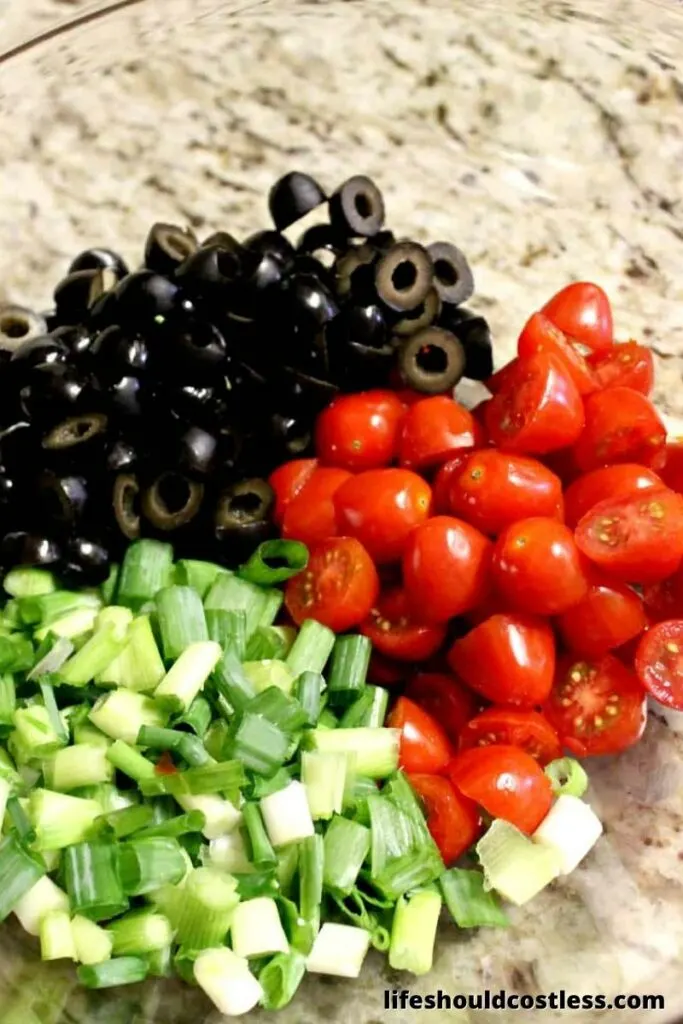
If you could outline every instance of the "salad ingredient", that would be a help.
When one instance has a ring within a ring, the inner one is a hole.
[[[197,984],[205,993],[220,1013],[230,1016],[239,1016],[249,1012],[258,1004],[262,997],[263,991],[256,977],[250,971],[248,961],[236,955],[231,949],[223,946],[217,948],[201,950],[195,960],[192,972]]]
[[[405,414],[400,432],[398,456],[400,464],[409,469],[424,470],[437,466],[462,450],[476,447],[476,427],[470,412],[451,398],[444,395],[435,395],[420,400],[411,405]]]
[[[584,404],[585,414],[585,426],[577,440],[572,454],[578,468],[585,472],[616,463],[651,463],[653,459],[664,447],[666,439],[666,429],[654,406],[646,396],[628,387],[610,387],[587,397]]]
[[[602,824],[589,805],[577,797],[565,793],[559,796],[546,817],[531,836],[534,841],[555,851],[559,854],[560,875],[570,874],[585,857],[595,844],[603,831]]]
[[[543,767],[561,756],[561,746],[557,733],[542,714],[533,710],[524,710],[494,705],[485,709],[468,721],[460,731],[459,749],[464,750],[492,745],[507,745],[517,747],[531,756]]]
[[[545,769],[546,774],[550,779],[554,794],[558,796],[564,793],[577,797],[583,796],[588,786],[588,776],[578,761],[568,757],[562,757],[548,764]]]
[[[457,868],[452,868],[441,876],[439,883],[447,909],[459,928],[480,927],[506,927],[509,922],[496,897],[495,893],[484,888],[484,877],[480,871]]]
[[[286,585],[285,600],[288,611],[298,625],[311,617],[337,633],[361,624],[376,604],[379,591],[379,582],[376,569],[363,546],[355,538],[336,538],[317,543],[311,548],[308,567]]]
[[[559,875],[562,859],[556,848],[536,842],[505,820],[496,820],[478,842],[476,850],[483,869],[487,887],[495,889],[502,897],[518,907],[527,903]]]
[[[310,972],[349,978],[357,978],[370,945],[370,933],[365,929],[345,924],[326,922],[320,928],[306,961],[306,969]]]
[[[400,731],[400,743],[399,762],[402,768],[409,773],[438,774],[446,768],[452,756],[452,747],[440,724],[418,705],[406,697],[399,697],[388,717],[388,726]]]
[[[466,796],[473,800],[494,817],[509,822],[526,834],[531,834],[546,816],[552,804],[552,788],[549,780],[535,760],[521,749],[508,745],[493,745],[464,751],[458,754],[449,766],[448,773],[453,784]]]
[[[393,468],[364,471],[351,478],[335,491],[333,499],[337,528],[341,535],[357,537],[376,564],[389,563],[399,560],[406,547],[411,529],[427,520],[431,505],[431,488],[421,477],[409,470]]]
[[[444,673],[430,672],[419,672],[410,681],[405,691],[406,696],[423,708],[441,725],[451,742],[455,744],[467,722],[474,717],[478,709],[478,700],[475,694],[452,676]]]
[[[381,593],[376,607],[372,609],[369,617],[360,627],[361,632],[370,639],[374,650],[399,661],[416,662],[426,660],[438,651],[446,637],[446,626],[424,625],[414,620],[406,592],[403,588],[392,588]]]
[[[632,589],[616,582],[592,583],[585,597],[566,611],[559,617],[557,625],[566,646],[577,654],[590,658],[599,657],[640,635],[647,628],[647,619],[642,598]]]
[[[575,528],[581,519],[596,505],[605,500],[640,496],[641,491],[662,488],[662,479],[650,469],[634,463],[624,463],[593,470],[579,477],[570,484],[564,493],[565,519],[568,526]]]
[[[445,865],[451,865],[472,846],[481,833],[483,828],[480,814],[475,804],[460,794],[447,778],[437,775],[417,773],[409,773],[408,777],[411,785],[420,798],[425,808],[428,828],[438,848]]]
[[[518,340],[518,354],[521,359],[528,358],[538,353],[547,353],[555,357],[561,362],[582,396],[592,393],[598,386],[595,374],[585,357],[559,329],[543,313],[534,313],[527,322]]]
[[[649,629],[642,637],[636,650],[635,665],[638,678],[647,691],[652,694],[659,703],[679,710],[683,708],[683,620],[678,619],[661,622]]]
[[[334,466],[354,472],[381,468],[390,464],[397,454],[400,426],[405,414],[405,408],[399,397],[392,391],[375,390],[352,395],[343,395],[334,400],[318,417],[315,429],[316,451],[321,462],[329,466]]]
[[[275,504],[273,512],[273,519],[278,526],[282,526],[283,519],[287,508],[291,502],[300,492],[318,467],[317,459],[307,458],[309,459],[296,459],[283,464],[273,471],[267,481],[275,494]]]
[[[542,308],[544,315],[560,330],[570,337],[573,342],[577,342],[594,351],[610,349],[613,344],[613,321],[610,303],[606,294],[598,285],[588,282],[575,282],[566,286],[553,296]]]
[[[284,512],[282,524],[283,537],[297,540],[309,546],[337,535],[334,496],[337,490],[352,477],[348,471],[335,468],[318,467],[312,473],[296,496],[290,500]]]
[[[433,953],[442,901],[441,893],[434,885],[400,897],[396,905],[392,924],[391,943],[389,950],[389,964],[395,970],[407,970],[418,976],[429,973],[433,964]]]
[[[588,361],[599,388],[626,387],[648,396],[652,393],[654,378],[654,361],[652,353],[649,349],[633,341],[629,341],[592,354]]]

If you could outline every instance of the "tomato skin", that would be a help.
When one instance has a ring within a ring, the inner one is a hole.
[[[428,518],[432,500],[431,487],[413,471],[396,468],[385,468],[363,472],[350,478],[335,491],[333,501],[338,532],[343,535],[357,537],[377,564],[398,561],[405,549],[410,531]]]
[[[420,624],[415,622],[411,615],[407,596],[403,588],[393,588],[381,594],[377,605],[360,627],[360,631],[372,641],[373,647],[381,654],[399,661],[422,661],[432,656],[442,645],[446,636],[446,627]]]
[[[588,396],[585,401],[585,427],[574,448],[574,455],[577,465],[585,472],[616,463],[650,463],[651,459],[663,450],[666,439],[666,429],[653,405],[647,397],[631,388],[612,387]]]
[[[460,734],[459,750],[463,750],[495,744],[508,745],[518,747],[534,758],[542,766],[561,756],[562,750],[557,733],[542,714],[532,710],[522,710],[496,706],[490,706],[469,721]]]
[[[448,654],[448,662],[453,672],[474,690],[495,703],[531,708],[542,704],[547,698],[552,686],[555,668],[555,639],[550,625],[543,619],[525,614],[495,614],[471,630],[463,637],[455,641]]]
[[[496,395],[503,387],[507,386],[509,381],[517,372],[516,368],[520,361],[518,357],[514,357],[495,372],[484,382],[486,387],[492,395]],[[482,405],[488,404],[489,399],[484,403],[479,403]]]
[[[628,583],[650,584],[664,580],[675,572],[683,557],[683,497],[667,488],[647,490],[642,496],[603,501],[597,504],[579,521],[575,533],[576,544],[584,554],[610,577]]]
[[[177,774],[178,770],[169,751],[163,751],[155,765],[155,772],[156,774],[165,776]]]
[[[569,649],[578,655],[589,658],[601,656],[638,636],[647,627],[647,619],[642,599],[630,588],[615,582],[600,582],[592,584],[584,599],[560,615],[557,624],[562,638]]]
[[[618,753],[635,744],[642,735],[646,722],[646,708],[645,693],[633,670],[625,665],[615,656],[608,654],[599,659],[583,660],[571,655],[558,660],[556,678],[551,695],[544,708],[547,718],[556,729],[563,745],[578,757]]]
[[[273,471],[268,480],[276,495],[276,499],[273,514],[273,520],[278,526],[282,525],[286,509],[294,499],[302,490],[318,467],[318,459],[296,459],[283,464]]]
[[[411,785],[422,801],[425,808],[428,828],[440,852],[445,865],[449,867],[472,846],[482,833],[483,825],[480,814],[475,803],[458,792],[446,777],[415,773],[407,776]]]
[[[404,663],[396,662],[382,655],[374,649],[371,654],[368,672],[368,680],[371,684],[384,687],[389,687],[403,684],[409,667]]]
[[[551,782],[537,762],[527,752],[510,745],[493,745],[466,750],[459,753],[449,767],[448,776],[458,790],[481,806],[490,815],[507,821],[528,835],[533,833],[550,810],[553,798]]]
[[[598,384],[591,368],[584,356],[573,346],[564,333],[557,328],[543,313],[535,313],[530,318],[523,329],[518,341],[518,354],[520,358],[527,358],[538,353],[547,352],[557,357],[562,363],[582,396],[597,390]]]
[[[665,447],[663,464],[659,471],[659,475],[666,486],[679,493],[683,493],[683,439],[676,438],[667,442]]]
[[[574,282],[557,292],[543,307],[541,312],[557,327],[574,341],[582,344],[594,351],[609,349],[613,344],[613,321],[610,303],[606,293],[598,285],[588,282]]]
[[[409,773],[439,774],[445,770],[453,755],[453,749],[441,725],[425,711],[407,697],[399,697],[389,715],[387,721],[388,727],[401,730],[399,760],[400,767]]]
[[[299,540],[308,546],[338,535],[333,498],[335,492],[352,476],[348,471],[336,468],[319,467],[315,469],[300,491],[285,507],[282,525],[282,534],[285,538]]]
[[[496,589],[510,607],[540,615],[555,615],[563,612],[584,598],[589,588],[586,560],[577,547],[571,529],[556,520],[542,517],[533,517],[515,522],[502,533],[495,544],[492,559],[492,577]]]
[[[407,696],[422,707],[440,723],[450,740],[455,743],[467,722],[476,715],[479,706],[477,697],[471,690],[467,689],[454,677],[445,673],[433,672],[421,672],[414,676],[405,691]]]
[[[649,623],[654,623],[671,619],[683,618],[683,568],[679,567],[673,574],[660,582],[651,584],[645,587],[643,591],[643,600]]]
[[[285,605],[294,622],[299,625],[308,618],[313,618],[337,632],[342,632],[358,625],[366,619],[377,600],[379,592],[379,580],[374,564],[361,544],[355,538],[331,538],[311,546],[307,568],[287,582],[285,592]]]
[[[677,710],[683,710],[683,619],[674,619],[655,624],[642,638],[636,651],[635,667],[638,678],[646,690],[661,704]]]
[[[582,517],[601,501],[634,496],[645,490],[662,487],[662,481],[658,475],[651,470],[636,464],[624,463],[597,469],[581,476],[569,485],[564,496],[565,520],[570,527],[574,528]]]
[[[648,396],[652,393],[654,378],[654,360],[651,350],[633,341],[615,345],[604,351],[592,353],[588,358],[588,362],[599,387],[606,388],[617,386],[628,387]]]
[[[399,461],[402,466],[417,470],[438,466],[463,449],[475,448],[477,430],[471,413],[450,397],[438,395],[423,399],[409,408],[403,422],[399,444]]]
[[[430,519],[411,532],[403,557],[403,580],[414,616],[424,622],[440,624],[475,607],[484,597],[489,587],[491,543],[482,533],[463,521],[452,517],[438,516]]]
[[[432,482],[432,511],[434,515],[447,515],[450,511],[450,490],[452,481],[467,463],[473,452],[467,451],[453,457],[439,468]]]
[[[373,390],[336,397],[318,417],[315,432],[316,452],[322,463],[356,472],[381,467],[389,464],[396,457],[400,425],[405,414],[405,406],[394,392],[387,390]]]
[[[469,522],[484,533],[495,536],[517,520],[534,515],[562,518],[563,501],[561,480],[539,461],[528,457],[491,449],[485,449],[471,455],[459,471],[453,473],[450,488],[450,513]]]
[[[557,357],[547,353],[539,353],[526,359],[518,359],[513,370],[506,377],[504,383],[485,410],[486,427],[491,441],[503,450],[532,455],[545,454],[571,445],[579,438],[584,426],[584,413],[582,399],[571,377]]]

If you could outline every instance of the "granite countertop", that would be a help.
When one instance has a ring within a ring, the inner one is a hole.
[[[594,278],[613,296],[618,335],[648,340],[657,356],[657,404],[675,419],[683,414],[683,176],[683,14],[674,3],[630,0],[456,3],[452,0],[372,0],[295,4],[288,0],[150,0],[109,23],[93,20],[76,36],[63,35],[0,66],[0,298],[46,307],[54,282],[75,252],[94,242],[113,245],[136,261],[151,219],[185,222],[204,234],[221,227],[242,234],[265,224],[264,194],[275,176],[294,167],[311,170],[329,187],[360,170],[376,178],[386,193],[390,225],[399,233],[453,239],[469,256],[476,270],[477,296],[472,305],[490,317],[501,362],[510,354],[525,316],[570,279]],[[545,990],[665,992],[671,1020],[683,1007],[679,980],[683,963],[683,726],[653,713],[644,742],[621,758],[593,766],[591,799],[606,823],[606,835],[580,870],[513,915],[509,930],[465,936],[447,928],[438,946],[434,976],[409,983],[413,991]],[[359,1024],[418,1020],[417,1011],[384,1011],[382,989],[409,984],[375,961],[356,987],[316,979],[280,1020],[300,1024],[322,1018]],[[76,0],[0,0],[4,46],[98,6]],[[198,1021],[188,996],[152,985],[127,1020]],[[553,1013],[431,1013],[433,1022],[553,1020]],[[8,947],[0,976],[11,977],[16,953]],[[601,1015],[575,1011],[570,1018],[591,1023]],[[634,1013],[610,1012],[609,1021],[636,1020]]]

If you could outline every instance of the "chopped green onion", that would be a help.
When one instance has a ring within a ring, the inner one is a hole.
[[[370,944],[370,933],[363,929],[348,925],[326,922],[320,929],[306,962],[306,967],[309,972],[320,973],[349,978],[357,978],[360,974],[363,962]]]
[[[279,916],[276,901],[269,897],[258,897],[251,900],[241,902],[235,907],[230,928],[232,948],[237,956],[246,958],[266,956],[289,951],[289,945]]]
[[[347,708],[339,723],[339,728],[356,728],[360,727],[379,728],[383,726],[385,719],[388,705],[389,695],[387,690],[377,686],[366,686],[355,701]]]
[[[118,585],[118,580],[120,567],[116,564],[112,562],[107,579],[101,585],[99,589],[102,600],[105,604],[111,604],[114,600]]]
[[[275,659],[249,662],[243,662],[243,671],[257,693],[272,687],[277,687],[287,694],[291,693],[294,682],[294,678],[285,662]]]
[[[186,712],[179,717],[176,722],[177,727],[183,725],[188,727],[195,735],[195,737],[203,737],[206,733],[211,723],[212,717],[212,711],[211,706],[204,696],[199,695],[192,702]]]
[[[525,904],[559,875],[562,864],[561,854],[553,847],[534,842],[527,836],[506,821],[495,820],[477,844],[476,851],[484,871],[486,887],[495,889],[501,896],[517,906]]]
[[[277,859],[267,835],[259,805],[255,803],[247,803],[242,807],[243,822],[248,836],[251,853],[251,860],[255,866],[261,868],[277,864]]]
[[[170,945],[162,949],[156,950],[147,955],[148,973],[150,977],[170,978],[173,973],[173,952]]]
[[[42,676],[57,673],[74,651],[74,644],[65,637],[60,637],[53,643],[48,639],[49,647],[45,653],[35,664],[27,676],[28,680],[38,679]]]
[[[88,606],[78,608],[40,628],[35,633],[35,638],[41,643],[51,636],[68,639],[79,639],[94,629],[97,618],[99,603],[96,607]]]
[[[506,927],[509,922],[494,893],[485,889],[484,876],[481,871],[455,868],[451,868],[440,877],[439,883],[445,903],[453,919],[459,928],[495,927]]]
[[[352,813],[355,820],[362,824],[370,825],[370,818],[367,803],[368,797],[378,794],[377,783],[371,778],[353,773],[349,778],[347,774],[347,784],[344,792],[343,811]]]
[[[118,867],[117,849],[115,845],[104,842],[83,842],[68,847],[64,852],[64,875],[66,888],[73,911],[93,921],[105,920],[115,916],[127,909],[128,901],[124,893],[119,876]]]
[[[281,767],[269,779],[262,776],[254,775],[251,780],[249,791],[250,798],[254,800],[260,800],[261,798],[284,788],[292,781],[292,772],[286,768]]]
[[[345,706],[352,702],[362,691],[365,685],[372,646],[369,638],[360,635],[337,636],[332,654],[331,668],[328,679],[328,692],[330,703],[335,706]]]
[[[13,785],[19,782],[19,777],[14,764],[7,751],[0,747],[0,778],[8,781]]]
[[[95,594],[83,592],[61,590],[49,594],[27,597],[20,599],[19,604],[21,618],[24,624],[43,627],[50,626],[75,612],[87,610],[96,614],[102,605],[100,598]],[[91,621],[94,622],[94,614]]]
[[[588,776],[579,762],[569,756],[554,760],[545,766],[544,772],[550,780],[555,797],[564,794],[582,798],[588,787]]]
[[[318,728],[322,730],[326,730],[337,729],[339,722],[336,716],[329,707],[324,707],[320,714],[317,725]]]
[[[248,704],[246,710],[250,713],[259,715],[266,719],[290,736],[301,731],[307,720],[305,712],[297,700],[287,695],[277,687],[273,686],[258,693]]]
[[[76,953],[76,958],[80,963],[88,965],[99,965],[111,958],[113,942],[111,935],[104,929],[81,915],[75,915],[72,920],[71,924]]]
[[[89,714],[90,721],[104,733],[114,739],[119,739],[131,745],[135,745],[141,726],[165,726],[168,717],[159,705],[152,699],[142,694],[121,688],[100,697]]]
[[[76,960],[77,956],[70,917],[68,910],[57,910],[49,913],[41,920],[40,931],[41,959],[47,961],[62,959]]]
[[[306,967],[305,956],[294,950],[288,953],[279,953],[270,960],[261,971],[258,977],[263,993],[261,1000],[262,1006],[268,1010],[275,1010],[283,1008],[289,1004],[297,991],[305,973]]]
[[[28,851],[15,835],[10,834],[0,841],[0,921],[4,921],[25,894],[29,892],[45,874],[45,867],[41,859]]]
[[[229,610],[222,608],[207,608],[205,612],[209,639],[219,642],[224,651],[232,651],[239,661],[243,660],[246,654],[246,630],[247,620],[245,610]]]
[[[210,841],[204,855],[206,866],[212,866],[220,869],[230,874],[249,873],[255,873],[247,844],[240,830],[235,830],[232,834]],[[272,877],[272,871],[265,871],[261,873],[265,876]]]
[[[124,649],[125,641],[118,636],[115,627],[110,624],[94,633],[85,643],[62,667],[60,671],[60,677],[61,681],[73,686],[84,686],[102,673],[107,667]]]
[[[157,792],[167,792],[175,796],[182,794],[197,795],[224,793],[236,801],[241,787],[245,783],[244,768],[238,759],[215,764],[209,764],[188,769],[186,771],[164,776],[154,775],[153,782],[165,787],[157,790],[153,784],[147,785],[143,779],[141,790],[146,795],[157,795]]]
[[[0,832],[2,828],[2,824],[6,811],[8,801],[10,797],[12,787],[10,782],[7,779],[0,777]]]
[[[284,762],[287,757],[289,745],[289,737],[271,722],[256,714],[245,712],[240,715],[231,731],[230,744],[231,756],[243,762],[246,768],[264,775],[272,775]]]
[[[297,842],[315,833],[307,800],[305,787],[299,781],[292,781],[284,788],[261,799],[260,805],[269,839],[275,848]]]
[[[190,587],[196,591],[203,600],[217,578],[226,571],[223,567],[212,562],[188,559],[176,561],[174,573],[174,582],[179,585]]]
[[[83,744],[78,744],[59,750],[52,760],[50,768],[51,784],[53,789],[63,792],[67,792],[82,787],[112,781],[114,774],[113,764],[107,759],[107,747]]]
[[[323,881],[327,888],[346,894],[352,890],[364,861],[370,849],[370,830],[365,826],[335,814],[324,837],[324,868]]]
[[[144,602],[154,599],[158,592],[170,582],[173,566],[173,550],[172,545],[157,541],[147,539],[135,542],[128,547],[122,563],[119,576],[117,596],[118,602],[137,611]]]
[[[111,959],[101,963],[89,965],[83,964],[77,969],[78,980],[84,987],[92,989],[107,989],[140,982],[146,978],[148,973],[148,964],[144,958],[130,956]]]
[[[61,849],[84,840],[95,819],[103,812],[99,802],[60,793],[45,789],[34,789],[29,796],[29,816],[35,829],[36,837],[36,848],[41,851]]]
[[[323,678],[319,673],[311,671],[304,671],[297,677],[294,687],[294,695],[303,709],[306,716],[306,724],[310,726],[316,726],[320,715],[322,690],[325,684]]]
[[[230,706],[238,711],[243,710],[256,693],[255,688],[247,677],[239,660],[234,651],[228,649],[214,671],[212,678],[213,684],[220,695],[224,697]]]
[[[360,774],[375,778],[382,778],[388,776],[398,768],[400,731],[396,729],[380,728],[322,729],[318,727],[308,734],[313,747],[322,752],[340,752],[355,755],[355,770]]]
[[[66,744],[67,738],[63,730],[57,732],[52,721],[51,715],[46,707],[39,705],[34,705],[17,709],[14,716],[15,731],[11,739],[17,745],[26,760],[46,758],[55,753]]]
[[[324,840],[321,834],[316,833],[305,838],[299,845],[299,906],[301,915],[304,921],[311,924],[313,931],[317,931],[320,924],[320,912],[322,900],[324,861]]]
[[[256,871],[250,866],[250,871],[235,872],[233,876],[237,883],[240,899],[248,900],[261,896],[269,896],[273,898],[279,898],[281,894],[281,888],[275,872],[271,869]]]
[[[13,675],[9,674],[4,674],[0,676],[0,727],[13,725],[16,706],[16,689]]]
[[[139,692],[149,692],[155,689],[167,673],[156,643],[149,616],[141,615],[134,619],[128,630],[126,645],[121,652],[98,677],[99,683],[120,686]]]
[[[6,812],[8,815],[11,823],[11,827],[21,841],[25,843],[31,843],[35,841],[36,835],[35,831],[28,817],[24,806],[28,801],[22,800],[15,796],[8,796],[6,803]]]
[[[308,563],[308,548],[300,542],[291,540],[269,540],[260,544],[246,563],[237,570],[238,576],[253,583],[271,587],[285,581],[303,571]]]
[[[190,871],[182,888],[166,885],[155,892],[154,901],[162,913],[168,917],[177,934],[177,941],[188,949],[199,950],[218,945],[224,941],[233,918],[234,911],[239,902],[236,885],[233,879],[212,868],[203,867]]]
[[[174,729],[151,727],[143,726],[138,735],[138,744],[145,747],[176,752],[189,764],[196,767],[211,764],[212,759],[199,738]]]
[[[282,592],[273,590],[267,590],[234,575],[226,573],[218,577],[206,597],[204,602],[206,611],[217,608],[232,611],[244,611],[246,615],[246,633],[247,639],[257,627],[271,625],[276,617],[282,602]]]
[[[110,745],[112,740],[93,725],[89,719],[90,705],[84,704],[77,707],[69,717],[69,723],[72,733],[74,743],[106,747]]]
[[[167,700],[186,711],[199,693],[221,658],[222,652],[220,645],[213,641],[206,641],[195,642],[185,648],[156,689],[154,698]]]
[[[153,809],[147,805],[141,804],[127,807],[105,814],[95,822],[95,826],[99,826],[111,831],[116,839],[121,839],[138,832],[151,824],[153,817]]]
[[[176,798],[181,807],[188,812],[196,811],[201,812],[204,818],[204,823],[201,829],[203,835],[208,839],[213,839],[231,833],[241,820],[241,814],[230,801],[214,794],[198,795],[178,794]]]
[[[296,845],[292,844],[278,850],[278,862],[276,872],[279,885],[283,894],[288,895],[292,893],[294,880],[298,870],[298,849]]]
[[[44,875],[17,901],[14,907],[14,913],[24,931],[33,936],[39,936],[41,923],[45,916],[53,912],[69,910],[69,902],[67,894],[54,883],[48,876]]]
[[[287,656],[286,663],[290,671],[295,677],[307,672],[322,673],[335,645],[335,635],[329,628],[314,620],[305,620]]]
[[[46,708],[51,725],[55,733],[64,743],[68,743],[69,735],[68,730],[60,713],[57,704],[54,692],[53,686],[48,682],[41,681],[39,685],[45,708]]]
[[[417,975],[427,974],[433,966],[433,953],[442,899],[437,889],[433,886],[425,889],[414,891],[408,896],[399,897],[394,911],[389,952],[389,965],[396,970],[405,970]]]
[[[245,660],[252,661],[284,658],[287,652],[287,646],[285,640],[277,629],[273,627],[257,627],[249,639],[244,656]]]
[[[231,950],[224,947],[203,950],[197,957],[194,966],[194,976],[197,983],[221,1014],[228,1016],[238,1016],[247,1013],[255,1007],[263,997],[263,991],[259,983],[249,970],[248,961],[239,957]]]
[[[113,783],[102,783],[95,786],[84,787],[77,792],[79,797],[95,801],[100,805],[100,814],[108,814],[121,809],[137,806],[139,799],[138,793],[131,789],[124,790],[118,789]],[[101,826],[97,825],[96,830]]]
[[[173,938],[173,933],[169,920],[162,915],[149,910],[141,910],[127,914],[108,925],[107,930],[113,940],[113,956],[142,955],[168,948]]]
[[[106,759],[115,767],[129,777],[140,783],[147,779],[155,778],[155,766],[133,747],[121,740],[116,740],[105,752]]]
[[[401,895],[411,890],[429,885],[439,878],[444,869],[443,863],[437,849],[427,847],[390,860],[377,876],[373,875],[373,884],[383,893],[390,898],[396,899]]]
[[[346,780],[348,758],[345,753],[310,751],[304,751],[301,757],[301,780],[305,787],[307,800],[313,820],[330,819],[334,813],[341,813]]]
[[[121,606],[111,605],[102,609],[97,616],[96,625],[96,630],[105,629],[110,625],[116,637],[120,640],[126,640],[129,628],[134,619],[132,611],[128,608]]]
[[[136,839],[144,839],[152,837],[169,837],[173,838],[196,832],[201,832],[204,828],[206,821],[204,813],[196,809],[184,814],[168,818],[163,821],[144,827],[136,837]]]
[[[155,601],[164,657],[166,661],[175,661],[189,646],[208,640],[208,631],[202,602],[198,593],[192,587],[173,585],[165,588],[155,595]]]
[[[573,795],[562,793],[556,800],[548,813],[531,837],[533,841],[549,848],[558,854],[560,859],[560,874],[564,875],[571,874],[596,843],[603,831],[602,824],[590,805]]]
[[[3,584],[4,590],[13,598],[26,598],[40,596],[54,592],[57,588],[55,579],[52,573],[44,569],[32,568],[16,568],[6,574]]]

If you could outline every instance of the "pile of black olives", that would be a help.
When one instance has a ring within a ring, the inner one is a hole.
[[[129,541],[141,535],[171,538],[178,554],[237,563],[271,533],[272,492],[265,477],[280,462],[310,453],[315,416],[336,393],[396,384],[435,394],[448,390],[463,376],[484,380],[492,371],[491,336],[485,320],[463,307],[473,292],[472,272],[460,249],[441,241],[427,247],[396,237],[384,227],[384,201],[376,185],[364,175],[351,178],[329,197],[312,177],[294,171],[277,181],[268,195],[273,227],[240,241],[222,230],[201,241],[189,229],[155,223],[147,237],[142,269],[131,270],[116,253],[101,247],[79,254],[54,292],[54,309],[43,317],[15,305],[0,310],[0,565],[51,564],[73,585],[98,583]],[[324,214],[292,244],[285,235],[313,210]]]

